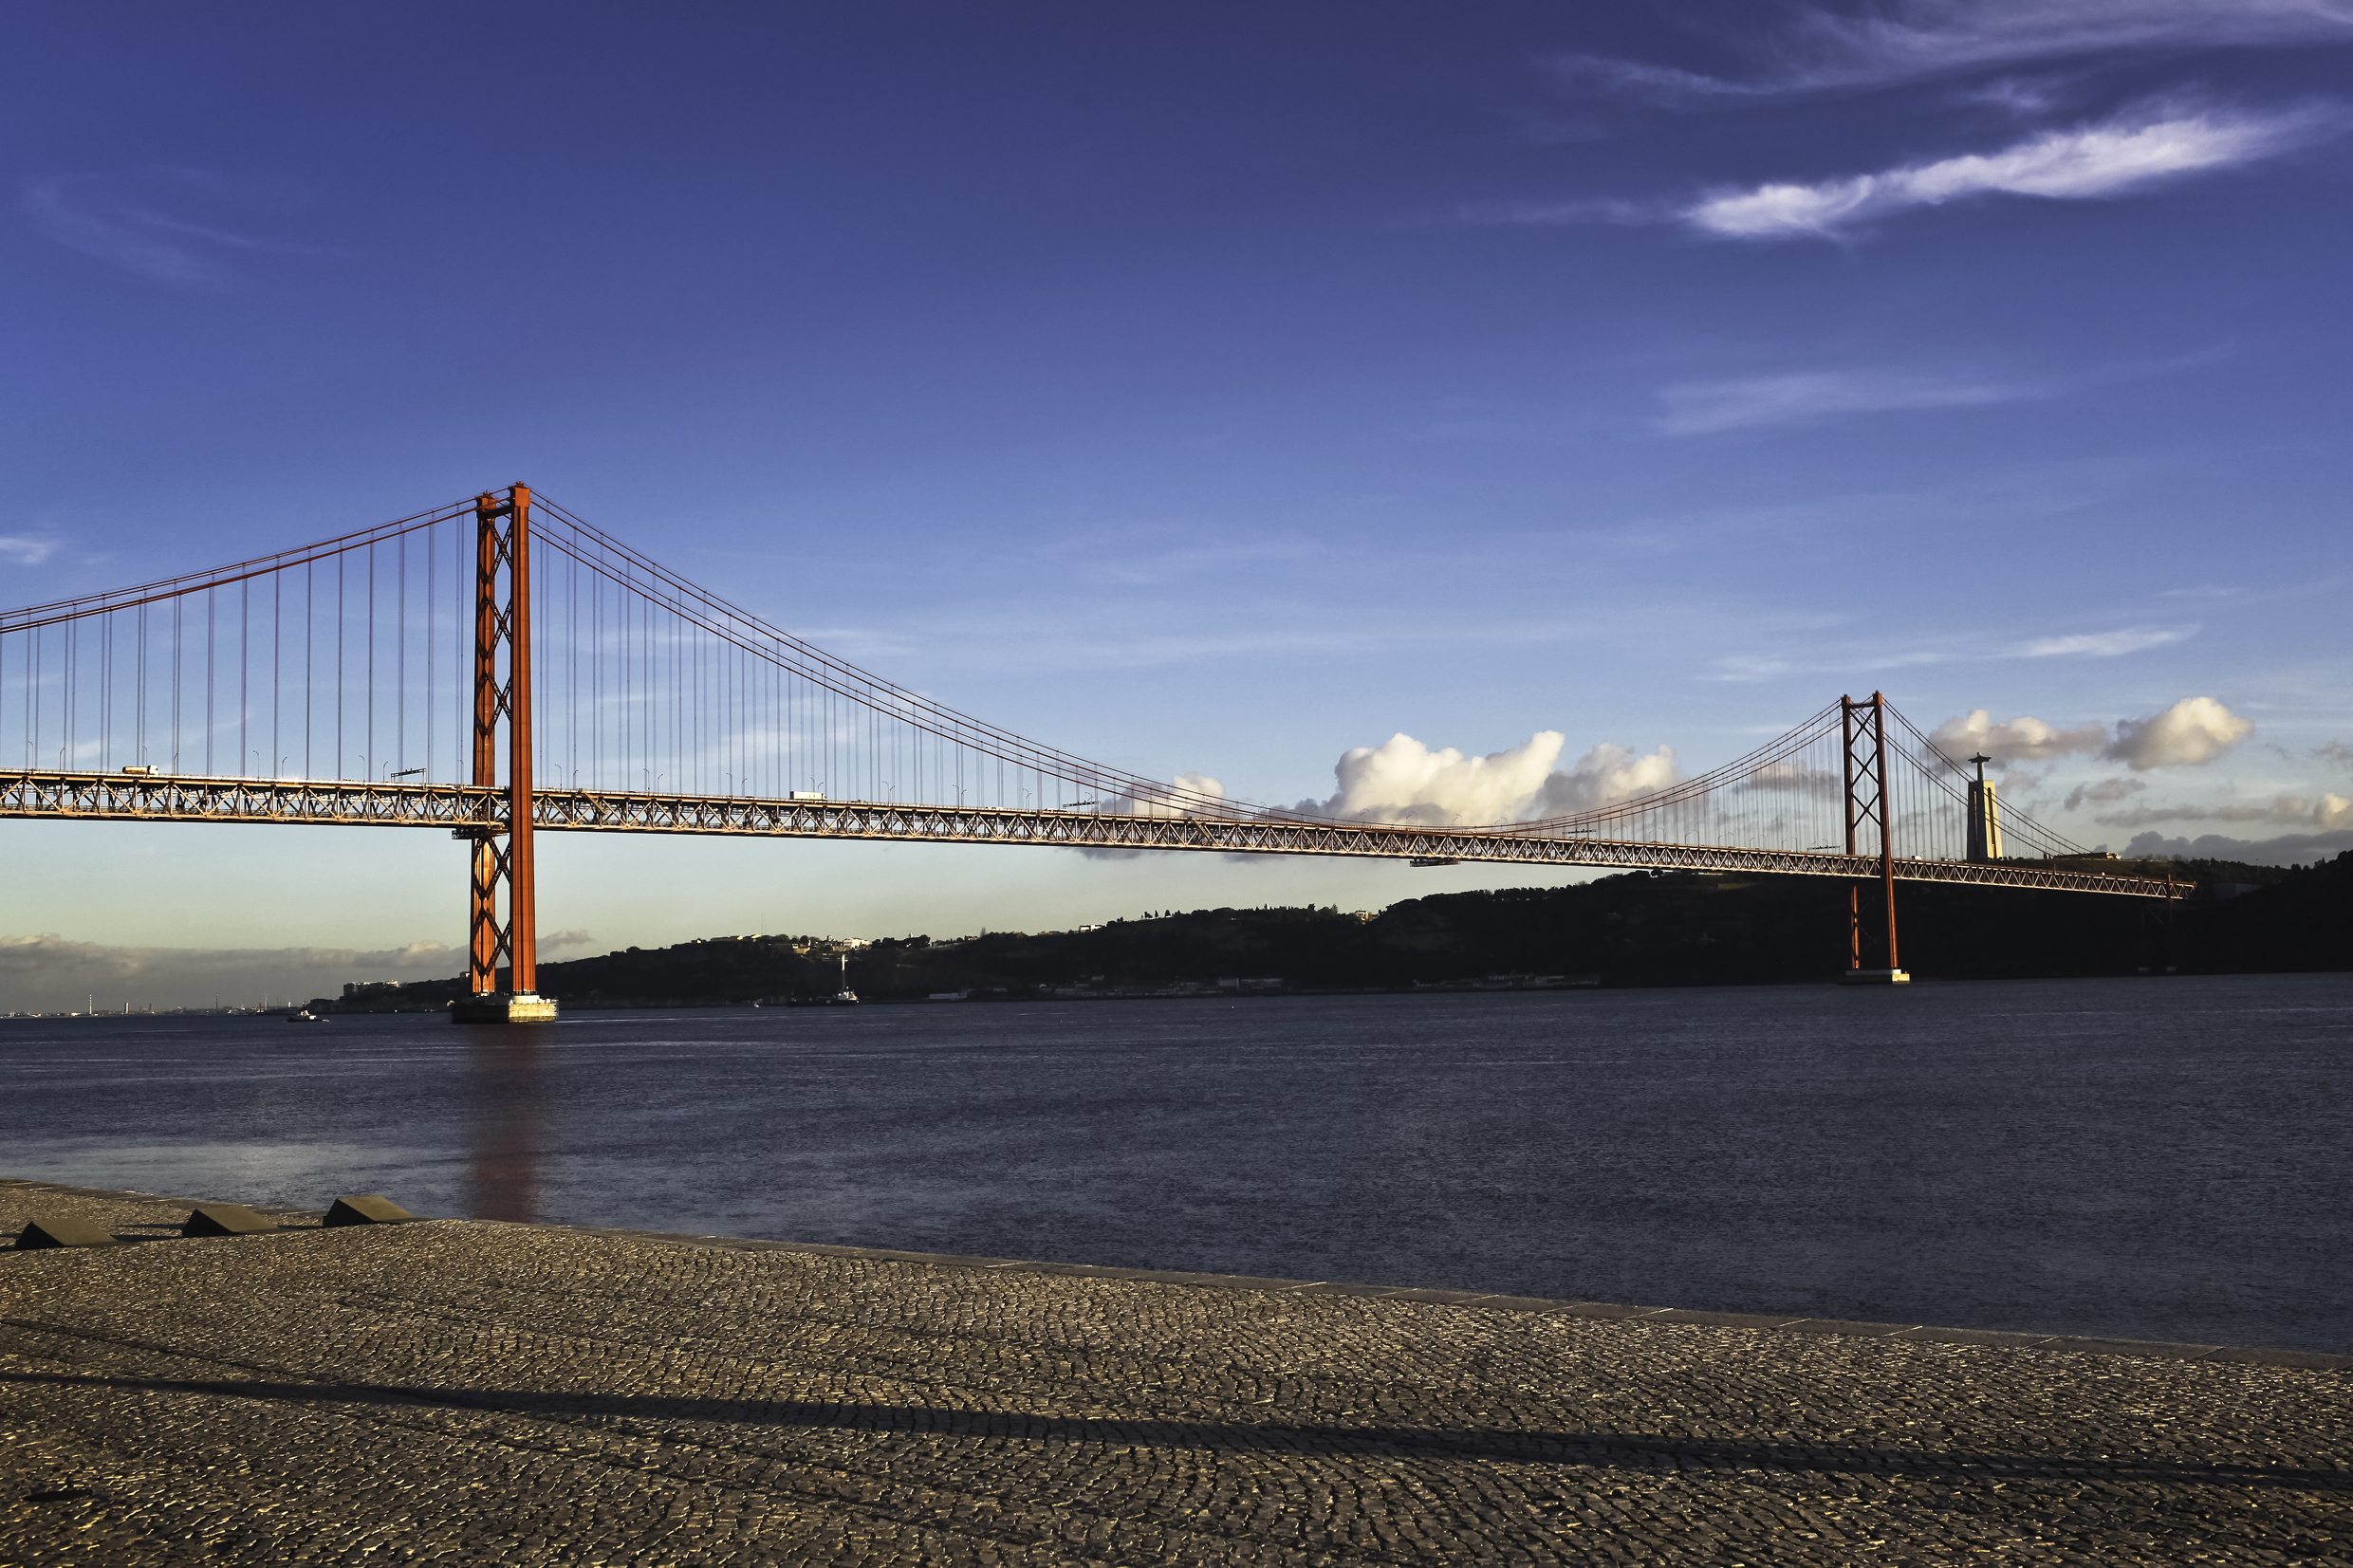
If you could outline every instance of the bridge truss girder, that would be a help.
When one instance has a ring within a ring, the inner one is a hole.
[[[694,796],[541,787],[530,796],[532,827],[540,831],[656,833],[1475,861],[1536,866],[1684,870],[1878,879],[1892,869],[1880,856],[1626,841],[1519,833],[1233,818],[1127,816],[1095,812]],[[0,818],[142,821],[280,823],[442,828],[470,839],[507,828],[509,789],[453,784],[25,771],[0,775]],[[1897,880],[2038,889],[2168,899],[2186,897],[2189,884],[2027,862],[1891,859]]]

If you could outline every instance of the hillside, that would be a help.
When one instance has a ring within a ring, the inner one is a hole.
[[[977,1000],[1051,995],[1272,989],[1391,989],[1570,979],[1610,987],[1822,982],[1844,966],[1846,884],[1805,878],[1631,872],[1571,887],[1447,894],[1402,901],[1376,913],[1323,908],[1214,909],[1111,922],[1094,929],[939,940],[914,935],[854,945],[820,937],[736,936],[542,965],[539,988],[572,1007],[725,1005],[831,992],[846,954],[849,984],[871,1003],[963,992]],[[1899,944],[1906,967],[1922,979],[2127,974],[2173,967],[2184,973],[2353,968],[2353,851],[2300,871],[2214,862],[2171,862],[2173,874],[2199,882],[2199,896],[2175,907],[2071,894],[1909,884],[1899,886]],[[354,1011],[437,1009],[461,992],[462,979],[356,986],[313,1006]],[[1866,963],[1879,962],[1866,891]]]

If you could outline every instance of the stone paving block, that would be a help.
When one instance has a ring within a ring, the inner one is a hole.
[[[1127,1277],[1137,1282],[1183,1286],[1210,1286],[1261,1290],[1289,1290],[1306,1287],[1315,1282],[1269,1279],[1236,1276],[1214,1276],[1192,1272],[1166,1270],[1137,1270]]]
[[[1557,1308],[1560,1313],[1578,1317],[1606,1319],[1626,1319],[1650,1318],[1672,1309],[1617,1303],[1578,1301]]]
[[[2199,1359],[2226,1363],[2270,1365],[2317,1370],[2353,1370],[2353,1355],[2345,1355],[2251,1348],[2220,1348]]]
[[[1321,1282],[1273,1277],[1190,1274],[1176,1282],[1209,1288],[1275,1293],[1294,1293],[1311,1287]]]
[[[1133,1278],[1142,1271],[1122,1269],[1115,1267],[1081,1264],[1041,1263],[1013,1265],[1022,1272],[1079,1277]]]
[[[2215,1345],[2058,1336],[2034,1348],[2046,1351],[2061,1351],[2120,1356],[2144,1356],[2174,1359],[2200,1359],[2222,1348]]]
[[[1683,1323],[1748,1329],[1776,1329],[1803,1319],[1788,1317],[1676,1309],[1650,1314],[1644,1320],[1655,1323]]]
[[[2004,1348],[2037,1348],[2046,1345],[2055,1337],[2044,1334],[1927,1326],[1903,1330],[1891,1337],[1900,1339]]]
[[[997,1269],[1018,1266],[1022,1261],[984,1256],[926,1253],[884,1249],[862,1251],[857,1255],[886,1261],[966,1268]]]
[[[1825,1334],[1862,1337],[1875,1337],[1902,1333],[1922,1326],[1916,1324],[1806,1319],[1781,1324],[1782,1331],[1810,1334]]]
[[[1480,1297],[1475,1303],[1482,1309],[1529,1312],[1551,1312],[1566,1309],[1570,1303],[1554,1299],[1495,1295]]]

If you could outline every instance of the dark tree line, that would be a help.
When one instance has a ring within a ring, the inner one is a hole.
[[[1846,963],[1848,884],[1807,878],[1636,872],[1568,887],[1448,894],[1406,900],[1372,915],[1322,908],[1211,909],[1111,922],[1094,930],[989,935],[941,943],[923,936],[885,939],[847,951],[847,982],[868,1001],[912,1000],[945,991],[1014,999],[1076,987],[1097,992],[1214,987],[1223,979],[1280,979],[1288,989],[1395,989],[1478,982],[1494,975],[1590,977],[1611,987],[1827,981]],[[1905,967],[1923,979],[2269,971],[2353,968],[2353,851],[2311,868],[2287,870],[2212,862],[2170,862],[2172,874],[2198,884],[2198,896],[2177,904],[2084,895],[1899,883],[1899,951]],[[838,950],[824,938],[743,935],[541,965],[541,988],[571,1007],[732,1005],[829,994],[841,982]],[[463,980],[355,986],[313,1006],[362,1011],[436,1009],[460,994]],[[1863,894],[1866,965],[1883,964],[1873,887]]]

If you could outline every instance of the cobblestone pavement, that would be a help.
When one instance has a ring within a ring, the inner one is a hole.
[[[2340,1357],[2227,1358],[2194,1347],[2130,1355],[1881,1325],[1771,1327],[1714,1315],[1097,1270],[459,1222],[326,1230],[287,1210],[297,1228],[255,1236],[0,1254],[0,1564],[365,1563],[632,1564],[1525,1564],[2353,1563],[2347,1374]],[[0,1182],[6,1232],[26,1215],[94,1218],[130,1234],[168,1235],[188,1204]]]

